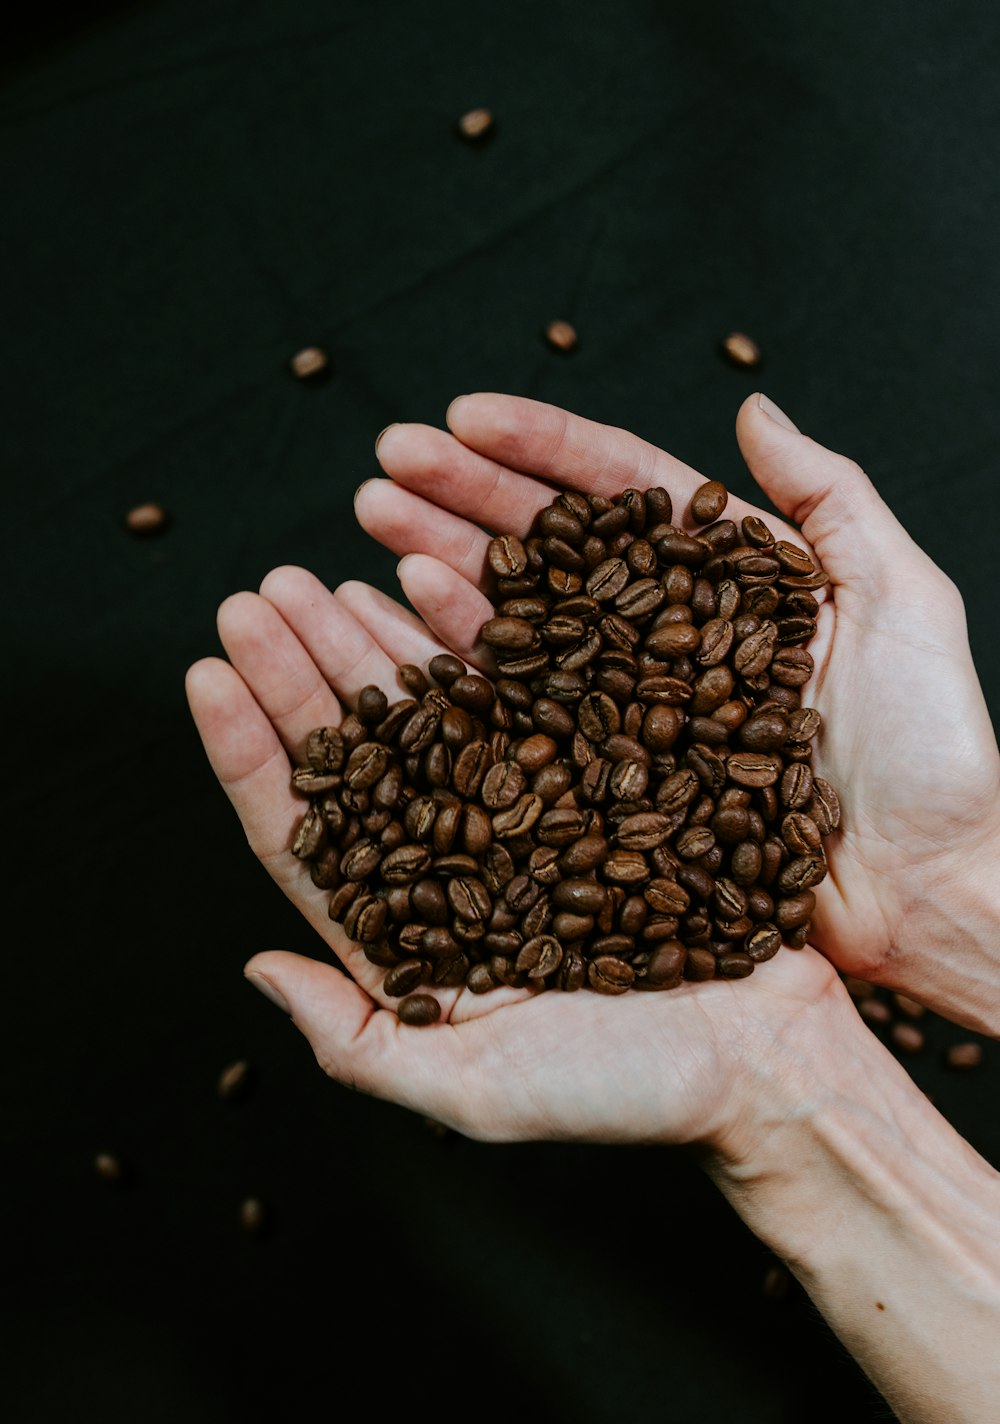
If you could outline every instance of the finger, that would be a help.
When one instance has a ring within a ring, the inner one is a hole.
[[[316,577],[303,568],[284,566],[269,573],[261,584],[261,595],[273,605],[306,650],[323,676],[342,700],[353,707],[361,690],[368,685],[379,686],[393,702],[400,697],[396,666],[370,634]]]
[[[402,1024],[392,1009],[381,1009],[338,969],[301,956],[280,951],[255,955],[244,968],[248,979],[280,1005],[282,1000],[294,1022],[308,1040],[322,1069],[330,1076],[345,1085],[443,1120],[456,1122],[466,1083],[461,1082],[458,1030],[445,1022],[419,1027]]]
[[[696,526],[687,513],[692,494],[705,482],[706,476],[627,430],[594,422],[542,402],[495,393],[478,393],[455,398],[446,414],[446,422],[460,440],[486,456],[560,485],[611,498],[629,486],[642,489],[660,485],[671,493],[674,525],[691,531]],[[749,514],[761,514],[756,507],[735,496],[730,496],[724,517],[738,522]],[[801,542],[798,530],[769,516],[766,521],[778,537]]]
[[[551,503],[557,488],[491,460],[446,432],[430,426],[400,423],[389,428],[378,441],[376,455],[383,469],[398,485],[489,530],[527,534],[538,511]]]
[[[285,620],[268,600],[247,591],[229,597],[220,607],[217,617],[218,632],[229,659],[276,731],[287,753],[295,761],[301,761],[309,733],[316,727],[339,724],[342,716],[341,706],[322,673]]]
[[[826,448],[802,434],[776,405],[757,393],[748,397],[738,412],[736,426],[739,445],[751,473],[764,492],[786,516],[802,527],[802,532],[814,548],[834,584],[860,584],[871,594],[881,592],[884,580],[899,581],[901,560],[921,576],[936,568],[927,556],[914,544],[857,463]]]
[[[362,582],[351,580],[339,586],[334,596],[368,632],[395,664],[414,663],[423,667],[436,655],[454,651],[433,636],[425,623],[383,592]]]
[[[276,732],[238,673],[222,659],[208,658],[193,664],[186,677],[186,691],[191,712],[215,775],[236,810],[254,853],[275,872],[279,858],[290,852],[294,828],[303,811],[302,801],[291,790],[289,758]]]
[[[460,441],[504,467],[536,476],[555,484],[609,497],[629,487],[645,489],[659,484],[669,490],[675,500],[677,516],[682,513],[691,494],[706,479],[698,471],[628,431],[589,420],[543,402],[495,393],[480,393],[458,397],[448,408],[445,422]]]
[[[439,560],[423,554],[412,554],[401,560],[397,571],[403,591],[433,634],[459,657],[491,675],[495,675],[495,663],[489,649],[478,639],[482,625],[493,616],[493,605],[474,586]]]
[[[476,525],[451,513],[392,480],[372,479],[361,486],[355,497],[355,510],[359,523],[374,538],[397,554],[423,553],[436,556],[475,585],[483,586],[489,535]]]
[[[307,865],[290,853],[294,834],[305,809],[305,800],[291,789],[289,759],[272,725],[235,669],[220,659],[210,658],[196,663],[187,674],[186,687],[190,708],[213,769],[239,817],[252,851],[275,881],[359,983],[376,994],[385,972],[370,963],[362,951],[328,916],[329,894],[313,886]]]

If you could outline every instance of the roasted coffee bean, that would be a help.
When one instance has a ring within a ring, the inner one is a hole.
[[[819,828],[809,815],[801,811],[795,811],[785,816],[781,823],[781,835],[790,852],[797,856],[804,856],[819,849],[821,842],[821,836]]]
[[[823,829],[821,817],[815,804],[813,774],[809,766],[801,763],[794,763],[786,768],[782,775],[780,783],[780,797],[782,805],[789,810],[799,810],[807,808],[812,819]]]
[[[811,918],[815,908],[816,898],[813,892],[807,889],[776,901],[775,912],[775,919],[778,926],[783,932],[796,929],[808,922]]]
[[[701,627],[701,637],[694,661],[703,666],[714,666],[722,662],[728,654],[733,641],[733,623],[721,618],[712,618]]]
[[[586,915],[597,915],[603,909],[607,899],[607,888],[597,880],[581,879],[568,879],[562,881],[554,887],[551,898],[553,906],[557,909],[570,911]]]
[[[345,752],[343,739],[340,732],[335,727],[320,727],[311,732],[307,740],[306,757],[308,764],[315,770],[327,773],[337,773],[343,766]]]
[[[344,781],[353,790],[367,789],[375,784],[387,770],[389,753],[386,747],[376,742],[362,742],[350,753],[344,773]]]
[[[890,1040],[895,1047],[908,1054],[915,1054],[923,1049],[926,1041],[923,1033],[915,1025],[908,1023],[896,1023],[890,1028],[889,1035]]]
[[[828,781],[821,777],[816,777],[812,783],[812,794],[807,805],[808,813],[817,825],[822,835],[830,834],[839,828],[841,817],[840,803],[837,794]]]
[[[503,810],[513,805],[525,791],[527,779],[523,770],[516,762],[503,761],[492,766],[483,778],[481,790],[481,797],[484,805],[491,811]]]
[[[720,517],[728,501],[728,492],[723,484],[717,481],[708,481],[697,490],[691,500],[688,511],[691,521],[700,525],[709,524]]]
[[[573,783],[574,777],[567,762],[562,761],[544,766],[536,772],[531,781],[531,791],[540,797],[547,807],[568,791]]]
[[[525,572],[528,563],[527,556],[523,543],[515,535],[505,534],[491,539],[487,551],[487,561],[494,574],[503,578],[518,577]],[[437,679],[437,674],[432,665],[431,672]]]
[[[385,994],[391,997],[403,997],[430,978],[432,967],[429,960],[418,958],[408,958],[389,969],[382,982],[382,987]]]
[[[716,963],[716,970],[719,976],[728,979],[736,979],[746,977],[754,971],[755,962],[748,953],[740,950],[730,950],[718,956]]]
[[[532,774],[553,761],[558,754],[558,747],[554,739],[543,733],[534,733],[526,738],[517,746],[514,754],[516,762],[527,774]]]
[[[948,1068],[959,1071],[968,1071],[981,1065],[984,1057],[983,1047],[978,1042],[972,1041],[949,1045],[945,1053],[945,1063]]]
[[[524,943],[517,955],[514,968],[531,980],[541,980],[558,971],[563,959],[563,946],[557,938],[551,935],[537,935]]]
[[[772,923],[759,924],[748,935],[745,942],[745,951],[754,963],[762,963],[772,958],[778,951],[781,945],[781,933]]]
[[[477,879],[465,876],[448,879],[446,886],[446,892],[449,903],[457,916],[462,920],[471,922],[486,923],[492,911],[492,900],[484,884]]]
[[[597,992],[609,995],[616,995],[626,992],[635,981],[635,972],[630,964],[613,956],[600,956],[591,960],[587,966],[587,974],[590,987]]]
[[[785,895],[796,894],[801,891],[810,889],[821,882],[827,874],[825,859],[821,852],[797,857],[789,862],[780,873],[776,881],[778,892]]]
[[[441,1013],[440,1002],[428,994],[411,994],[400,1001],[397,1010],[398,1017],[401,1023],[416,1026],[428,1025],[439,1020]]]

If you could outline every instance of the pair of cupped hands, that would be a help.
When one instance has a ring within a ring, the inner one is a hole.
[[[312,728],[339,722],[367,683],[403,697],[396,668],[450,650],[475,669],[490,666],[477,632],[488,616],[486,551],[491,532],[528,533],[535,516],[563,487],[612,497],[628,487],[665,486],[679,515],[705,476],[635,435],[533,400],[485,392],[455,399],[446,413],[447,430],[416,424],[391,425],[376,444],[377,458],[389,479],[370,479],[355,495],[357,518],[370,534],[399,555],[399,583],[419,617],[368,584],[351,580],[331,591],[304,568],[278,567],[254,593],[235,593],[218,610],[218,629],[228,660],[206,658],[189,669],[189,703],[214,771],[235,807],[254,852],[343,966],[274,950],[257,954],[245,968],[252,981],[290,1014],[329,1076],[485,1140],[552,1139],[690,1144],[735,1161],[744,1153],[742,1084],[760,1060],[789,1050],[833,1066],[861,1025],[837,970],[893,987],[972,1027],[995,1033],[1000,1022],[1000,945],[983,945],[966,912],[971,887],[991,880],[1000,825],[1000,759],[968,646],[963,603],[955,586],[910,539],[857,464],[807,438],[768,399],[750,395],[737,414],[736,438],[751,475],[789,524],[763,513],[776,536],[809,543],[829,576],[813,642],[815,672],[802,697],[824,717],[813,764],[841,795],[843,827],[825,843],[830,873],[818,890],[811,947],[780,953],[746,980],[687,983],[666,993],[606,996],[499,988],[481,997],[463,989],[438,990],[442,1019],[429,1029],[404,1026],[380,986],[383,974],[327,915],[327,899],[289,849],[304,804],[289,784]],[[731,497],[726,518],[763,512]]]

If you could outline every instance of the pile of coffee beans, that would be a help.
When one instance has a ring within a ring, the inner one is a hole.
[[[616,500],[564,491],[540,513],[531,538],[500,534],[488,545],[496,614],[480,630],[496,676],[473,674],[451,654],[432,658],[426,671],[407,665],[399,673],[409,695],[391,705],[384,691],[368,686],[340,727],[316,728],[291,781],[312,801],[295,834],[293,852],[309,862],[314,885],[330,892],[329,913],[386,973],[383,985],[406,1022],[432,1022],[439,1004],[420,987],[464,985],[477,994],[501,985],[604,992],[671,989],[685,980],[745,977],[785,945],[803,946],[826,865],[821,840],[840,824],[837,794],[810,766],[820,715],[800,702],[814,663],[805,646],[816,630],[817,590],[828,580],[804,550],[773,535],[761,518],[725,519],[727,491],[714,480],[697,489],[687,512],[691,534],[675,524],[668,491],[628,489]]]

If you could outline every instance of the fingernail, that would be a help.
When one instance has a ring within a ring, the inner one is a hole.
[[[450,424],[453,411],[458,404],[467,398],[465,395],[459,395],[452,400],[447,409],[445,418],[446,424]]]
[[[800,433],[798,428],[780,408],[763,393],[758,393],[758,405],[760,410],[781,426],[796,433]]]
[[[249,972],[245,976],[249,982],[267,998],[289,1016],[291,1016],[291,1011],[286,1000],[273,983],[257,972]]]
[[[375,453],[378,454],[379,445],[385,434],[399,422],[392,422],[383,429],[378,436],[375,443]]]

